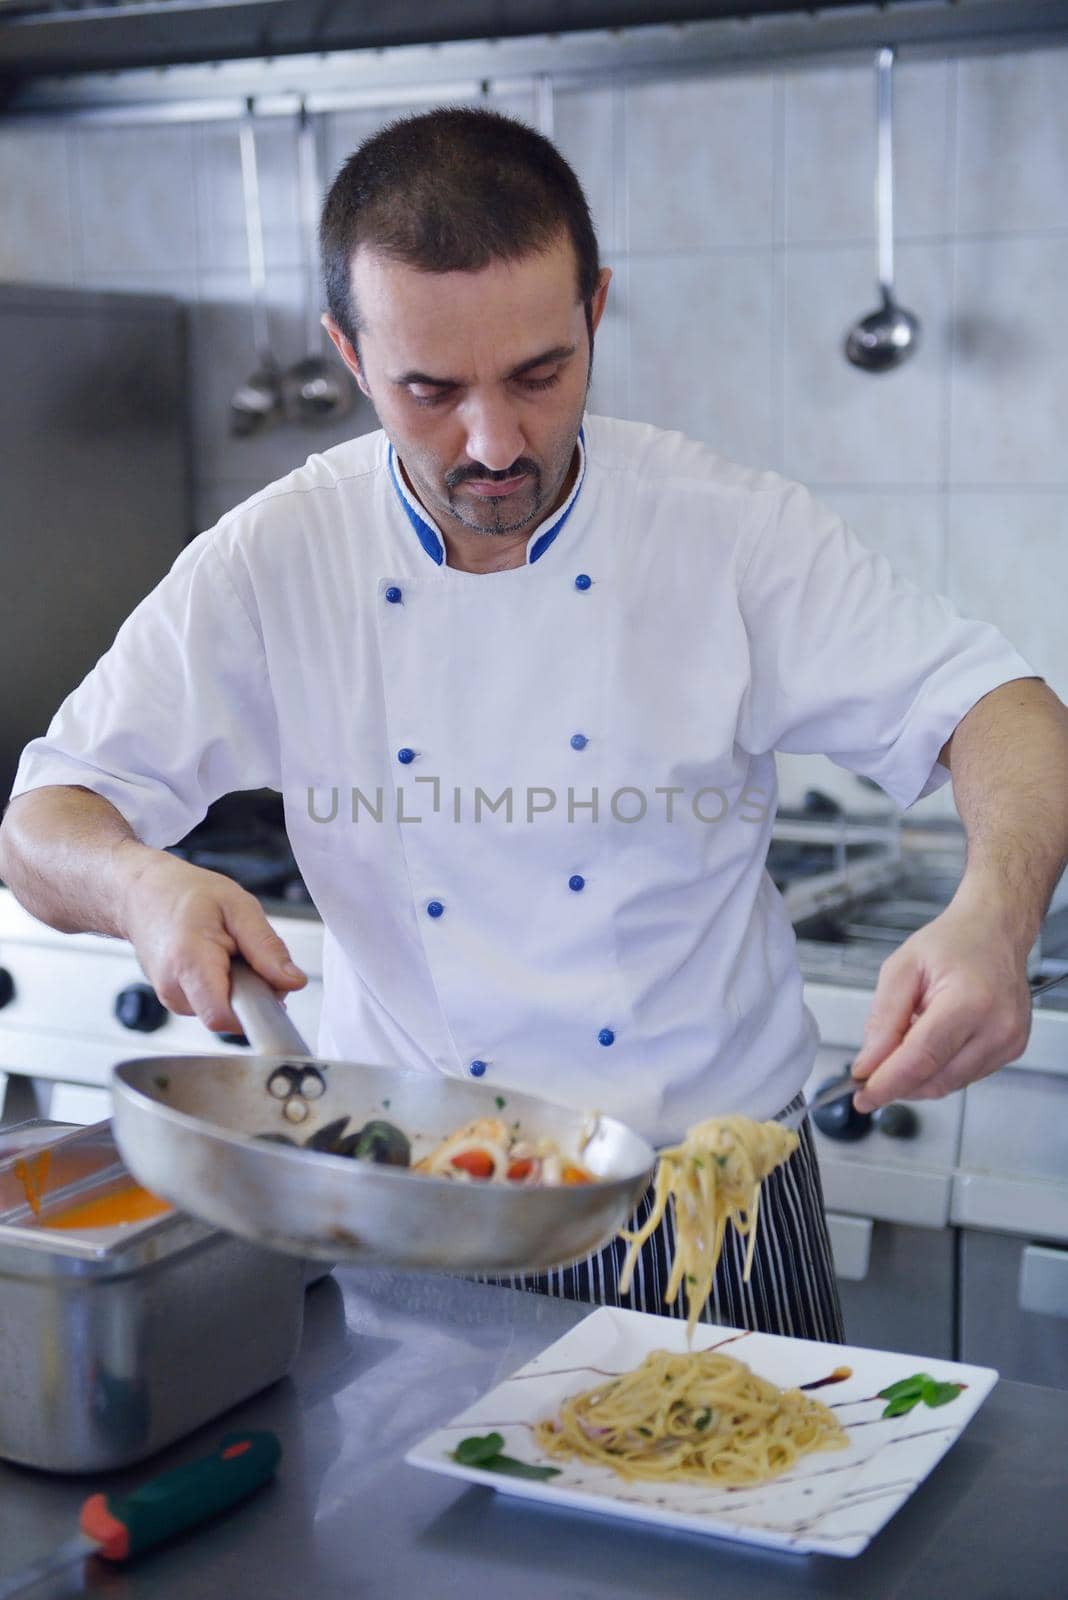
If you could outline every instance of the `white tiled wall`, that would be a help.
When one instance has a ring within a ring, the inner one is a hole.
[[[874,87],[870,67],[834,64],[559,90],[555,105],[556,137],[585,182],[614,284],[595,359],[593,408],[688,430],[727,454],[804,480],[910,577],[947,594],[963,611],[996,620],[1061,694],[1068,696],[1068,238],[1068,50],[900,63],[896,76],[898,293],[923,322],[923,347],[903,370],[876,378],[853,371],[840,352],[847,326],[876,304],[873,225]],[[112,129],[0,122],[0,279],[170,291],[191,302],[197,513],[199,527],[317,449],[375,425],[365,405],[339,425],[310,433],[289,426],[257,440],[229,438],[228,397],[253,364],[236,125]],[[283,362],[303,353],[303,279],[297,214],[295,129],[271,121],[259,138],[273,347]],[[324,176],[390,112],[337,113],[321,127]],[[864,791],[818,758],[793,758],[782,767],[787,792],[815,781],[861,803]],[[531,99],[515,94],[492,102],[532,119]],[[946,793],[922,804],[937,811],[949,804]]]

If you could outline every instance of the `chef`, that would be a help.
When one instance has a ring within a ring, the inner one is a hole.
[[[579,182],[553,146],[526,126],[485,110],[443,109],[390,124],[349,157],[326,198],[321,229],[332,341],[383,426],[309,460],[195,538],[22,759],[0,838],[0,874],[31,912],[56,927],[126,937],[165,1004],[220,1031],[239,1027],[228,1001],[230,958],[238,951],[283,994],[305,982],[255,900],[230,880],[166,854],[222,793],[270,786],[282,792],[292,849],[324,925],[323,1055],[395,1064],[615,1114],[662,1146],[717,1112],[773,1117],[798,1104],[816,1047],[783,903],[763,867],[776,803],[775,751],[820,752],[879,783],[903,808],[951,778],[968,839],[967,870],[951,905],[884,964],[858,1064],[860,1107],[948,1093],[1020,1054],[1028,1035],[1027,953],[1068,853],[1068,712],[997,631],[902,581],[801,487],[730,463],[681,435],[584,414],[594,343],[609,287]],[[842,1333],[808,1125],[796,1155],[765,1184],[756,1262],[747,1286],[733,1245],[724,1250],[712,1313],[738,1324],[825,1339]],[[528,1287],[662,1311],[670,1233],[651,1238],[627,1298],[618,1296],[620,1244]]]

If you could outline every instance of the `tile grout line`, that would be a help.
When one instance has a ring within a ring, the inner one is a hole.
[[[636,258],[676,258],[758,253],[769,249],[784,255],[796,250],[812,254],[819,252],[873,251],[875,243],[874,233],[867,237],[852,235],[847,238],[794,238],[770,241],[757,239],[728,243],[649,248],[637,248],[630,252]],[[1068,228],[1040,229],[1033,228],[915,234],[895,233],[895,247],[948,246],[958,242],[994,244],[1016,242],[1042,242],[1068,239]]]
[[[615,238],[624,267],[624,347],[621,369],[617,377],[617,401],[622,401],[621,414],[627,418],[632,417],[632,346],[631,331],[633,324],[629,309],[631,286],[629,263],[633,253],[630,248],[630,199],[627,167],[629,150],[627,122],[628,105],[627,86],[616,77],[613,86],[613,119],[615,154],[613,165],[613,222]]]
[[[949,331],[942,411],[942,436],[941,543],[939,581],[940,593],[948,595],[950,586],[952,527],[953,406],[958,349],[959,263],[958,243],[960,170],[959,105],[959,82],[958,63],[950,60],[947,64],[946,89],[946,201],[950,224],[948,273],[949,281]]]
[[[785,73],[777,72],[773,75],[772,136],[772,244],[782,242],[784,248],[781,255],[773,251],[771,256],[772,336],[770,343],[770,397],[772,448],[774,465],[780,473],[785,472],[786,420],[788,258],[785,251],[788,199],[786,176],[787,121]]]
[[[81,200],[81,176],[80,155],[76,141],[77,128],[68,128],[65,132],[65,144],[67,171],[67,198],[71,252],[71,287],[77,287],[86,281],[83,210]]]

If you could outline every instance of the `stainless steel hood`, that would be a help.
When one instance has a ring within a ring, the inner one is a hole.
[[[823,0],[817,7],[799,0],[161,0],[159,0],[0,0],[0,81],[9,96],[14,86],[39,76],[356,50],[387,50],[399,46],[470,40],[503,41],[547,35],[557,38],[595,31],[643,30],[650,34],[687,32],[690,25],[727,24],[728,55],[736,55],[743,40],[762,53],[813,48],[865,47],[890,37],[899,43],[946,43],[956,40],[1063,36],[1068,20],[1063,0],[884,0],[879,4],[857,5],[851,0]]]

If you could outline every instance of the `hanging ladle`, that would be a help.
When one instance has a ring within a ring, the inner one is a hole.
[[[850,331],[845,342],[845,353],[850,362],[864,371],[881,372],[895,369],[914,352],[919,342],[920,324],[914,315],[897,304],[894,297],[893,216],[892,72],[895,51],[889,47],[880,49],[876,61],[878,139],[876,185],[876,214],[879,285],[883,306],[858,322]]]
[[[298,173],[305,301],[306,355],[286,371],[282,380],[284,407],[288,418],[308,425],[343,415],[351,408],[354,396],[353,385],[339,364],[324,360],[318,288],[317,253],[318,213],[320,189],[315,127],[302,103],[298,126]]]
[[[256,370],[234,393],[231,403],[231,430],[238,437],[246,437],[261,431],[278,420],[282,414],[281,373],[270,349],[266,297],[266,272],[257,160],[253,119],[255,110],[250,99],[240,127],[240,144],[243,196],[247,240],[254,342],[258,363]]]

